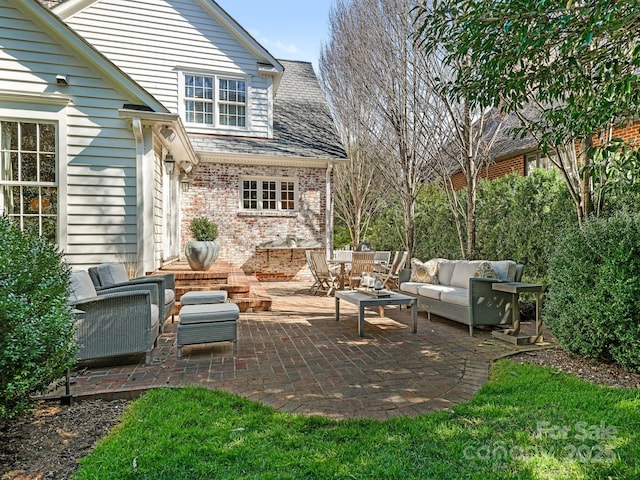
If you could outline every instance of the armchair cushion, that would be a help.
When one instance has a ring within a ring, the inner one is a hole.
[[[115,263],[104,263],[94,267],[89,268],[89,274],[97,290],[117,286],[136,284],[144,284],[155,283],[158,287],[158,300],[160,305],[163,305],[163,320],[173,316],[175,301],[175,277],[173,273],[167,273],[143,276],[130,279],[123,264]]]
[[[97,293],[87,271],[73,271],[70,276],[68,302],[74,304],[83,300],[96,297]]]
[[[101,286],[106,286],[128,282],[129,278],[123,265],[114,263],[106,263],[99,265],[96,269],[100,280]]]

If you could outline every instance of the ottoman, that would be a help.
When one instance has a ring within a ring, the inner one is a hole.
[[[189,305],[210,304],[225,303],[228,299],[228,292],[225,290],[213,290],[211,291],[190,291],[182,295],[179,300],[181,306]]]
[[[229,341],[233,342],[233,354],[237,353],[237,321],[239,317],[239,307],[234,303],[218,303],[214,304],[205,304],[185,305],[181,306],[177,331],[177,357],[182,358],[182,346],[196,344]]]

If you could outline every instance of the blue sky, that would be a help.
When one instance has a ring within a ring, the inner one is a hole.
[[[255,0],[217,0],[215,1],[276,58],[288,60],[298,60],[311,61],[317,69],[321,45],[326,43],[328,36],[328,22],[329,12],[333,4],[333,0],[279,0],[275,1]]]

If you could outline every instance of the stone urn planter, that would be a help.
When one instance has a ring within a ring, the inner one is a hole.
[[[197,271],[204,271],[209,269],[213,263],[218,257],[220,249],[220,245],[217,239],[217,225],[206,217],[195,217],[190,224],[190,230],[193,236],[194,240],[188,241],[185,246],[185,255],[191,269]]]

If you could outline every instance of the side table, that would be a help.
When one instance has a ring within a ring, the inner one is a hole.
[[[497,338],[507,341],[516,345],[534,344],[543,341],[541,312],[543,291],[542,285],[519,282],[497,282],[492,284],[492,289],[495,291],[507,292],[512,294],[512,318],[513,328],[502,331],[493,331],[492,335]],[[535,313],[536,328],[534,336],[520,335],[520,324],[519,297],[521,293],[534,293],[536,296],[536,315]]]

